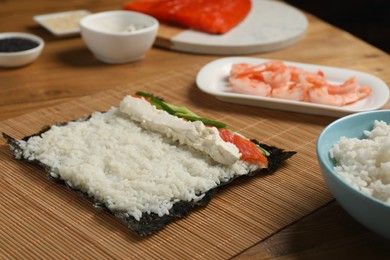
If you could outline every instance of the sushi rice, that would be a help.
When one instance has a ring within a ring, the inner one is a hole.
[[[390,125],[385,124],[387,122],[375,120],[372,131],[367,130],[363,132],[366,138],[362,139],[341,137],[338,143],[336,143],[330,151],[330,156],[336,161],[335,172],[354,188],[369,196],[376,198],[390,205]]]
[[[26,140],[17,141],[19,146],[23,151],[23,158],[32,161],[38,161],[52,169],[50,173],[53,177],[62,179],[71,187],[82,191],[95,199],[112,211],[121,211],[139,221],[144,213],[154,213],[161,217],[168,214],[174,203],[181,201],[195,202],[201,200],[205,193],[221,184],[230,180],[236,176],[247,174],[259,168],[239,159],[231,165],[225,165],[217,162],[209,155],[188,145],[180,145],[174,140],[155,131],[148,129],[139,122],[133,120],[118,108],[113,108],[104,113],[96,112],[87,120],[71,122],[62,126],[52,126],[50,130]]]

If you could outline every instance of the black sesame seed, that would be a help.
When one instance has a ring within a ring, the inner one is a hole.
[[[13,38],[8,38],[0,39],[0,52],[16,52],[28,50],[36,47],[40,44],[38,42],[24,38],[12,37]]]

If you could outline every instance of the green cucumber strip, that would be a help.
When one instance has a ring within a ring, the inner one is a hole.
[[[172,109],[176,111],[177,114],[183,114],[192,116],[196,116],[200,117],[199,116],[187,108],[185,107],[180,107],[170,104],[168,104]]]
[[[153,96],[152,95],[151,101],[152,99],[152,104],[157,105],[156,107],[158,108],[159,107],[163,110],[164,110],[170,114],[173,115],[177,114],[176,113],[176,111],[171,108],[168,104],[157,98]]]
[[[207,119],[202,117],[196,116],[187,115],[183,114],[178,114],[175,116],[186,119],[190,121],[200,121],[204,123],[206,125],[214,126],[218,128],[225,128],[227,125],[224,123],[218,121],[212,120]]]
[[[262,152],[265,157],[266,155],[266,157],[270,155],[270,153],[266,150],[258,145],[255,146]]]
[[[202,121],[204,124],[217,127],[218,128],[225,128],[227,125],[224,123],[217,121],[201,117],[194,113],[192,111],[185,107],[180,107],[167,103],[151,94],[145,93],[146,92],[137,91],[136,94],[137,95],[150,98],[151,100],[151,104],[155,105],[157,107],[156,108],[164,110],[170,114],[178,117],[186,119],[190,121]]]
[[[139,96],[147,97],[151,98],[155,96],[152,95],[141,91],[137,91],[135,94]]]

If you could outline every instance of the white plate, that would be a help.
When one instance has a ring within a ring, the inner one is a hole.
[[[76,35],[80,33],[80,29],[79,22],[82,17],[91,14],[91,12],[86,10],[75,10],[71,11],[55,13],[39,15],[33,17],[34,21],[41,25],[53,34],[57,36],[65,36]]]
[[[360,85],[366,85],[372,88],[372,94],[368,97],[352,104],[340,107],[304,102],[295,101],[266,97],[260,97],[251,95],[232,93],[228,91],[227,84],[227,79],[229,75],[232,64],[239,63],[259,64],[270,60],[256,58],[238,57],[228,57],[215,60],[205,65],[199,72],[196,79],[197,86],[203,91],[214,96],[220,100],[228,102],[262,107],[266,108],[284,110],[305,113],[338,117],[354,113],[378,109],[385,105],[388,101],[389,97],[389,88],[382,80],[372,75],[358,71],[324,66],[284,61],[285,64],[298,67],[308,71],[315,72],[319,70],[323,71],[328,81],[334,83],[340,84],[350,77],[356,77]]]
[[[245,17],[243,21],[226,33],[218,35],[188,29],[172,37],[169,33],[167,37],[160,32],[157,38],[156,45],[168,48],[174,50],[194,53],[226,55],[240,55],[264,52],[268,52],[289,47],[301,40],[304,36],[308,26],[308,21],[305,15],[299,10],[289,5],[279,1],[257,0],[252,0],[252,7],[250,13]]]

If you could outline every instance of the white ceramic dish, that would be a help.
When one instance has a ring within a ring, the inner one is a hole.
[[[19,67],[27,65],[35,61],[40,55],[43,49],[45,44],[43,39],[35,35],[27,33],[13,32],[8,32],[4,33],[0,33],[0,39],[19,38],[29,40],[37,43],[38,45],[33,48],[21,51],[9,52],[0,52],[0,67],[4,67],[11,68]]]
[[[299,10],[283,2],[275,1],[256,0],[252,2],[252,7],[250,12],[244,20],[225,34],[214,35],[198,31],[187,29],[173,36],[170,29],[160,31],[155,45],[178,51],[206,54],[231,55],[240,55],[263,52],[268,52],[286,48],[300,41],[305,35],[308,25],[308,21],[305,15]]]
[[[372,94],[368,97],[353,104],[340,107],[280,99],[232,93],[228,91],[227,84],[227,80],[232,64],[237,63],[244,63],[257,64],[269,61],[265,59],[242,57],[228,57],[215,60],[205,65],[199,72],[196,79],[197,86],[203,91],[214,96],[220,100],[228,102],[274,109],[284,110],[312,114],[340,117],[349,114],[378,109],[387,103],[389,96],[389,88],[382,80],[370,74],[358,71],[324,66],[284,61],[288,65],[295,66],[305,70],[315,72],[319,70],[323,71],[326,77],[330,82],[337,83],[342,83],[348,78],[353,76],[357,78],[359,84],[368,86],[372,88]]]
[[[141,13],[121,10],[116,10],[112,11],[107,11],[90,15],[80,20],[81,31],[81,35],[85,43],[96,58],[104,62],[115,64],[131,62],[143,59],[148,51],[152,46],[156,37],[159,24],[155,18]]]
[[[33,17],[34,21],[42,26],[56,36],[61,36],[59,37],[67,36],[76,35],[80,33],[80,29],[79,22],[82,18],[92,13],[86,10],[73,10],[75,11],[70,11],[38,15]]]

